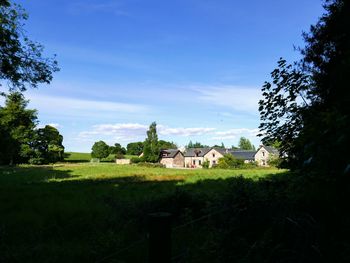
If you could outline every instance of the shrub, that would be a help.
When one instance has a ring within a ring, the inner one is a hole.
[[[208,169],[210,164],[209,160],[205,160],[202,165],[202,166],[204,169]]]
[[[244,161],[240,159],[235,158],[233,155],[229,154],[225,154],[224,157],[223,157],[218,160],[218,165],[214,167],[217,168],[224,169],[235,168],[240,168],[244,166]]]
[[[124,159],[124,155],[122,153],[119,153],[115,154],[115,159]]]
[[[138,157],[132,157],[130,160],[131,163],[136,164],[142,162],[142,158]]]
[[[277,156],[270,156],[268,161],[268,165],[273,167],[277,167],[280,168],[282,163],[282,159]]]
[[[30,158],[28,161],[29,164],[35,165],[39,165],[44,163],[44,159],[39,157],[32,157],[34,158]]]

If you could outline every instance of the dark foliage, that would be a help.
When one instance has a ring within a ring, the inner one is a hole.
[[[344,175],[350,172],[349,165],[350,155],[346,148],[350,143],[349,139],[350,133],[350,92],[347,79],[350,74],[350,2],[343,0],[326,1],[325,7],[326,12],[315,26],[311,26],[310,33],[303,33],[306,44],[305,48],[300,49],[303,56],[302,60],[290,66],[282,58],[278,63],[278,68],[272,72],[272,83],[266,82],[262,89],[264,99],[260,101],[260,112],[262,121],[260,128],[264,133],[263,143],[280,141],[280,151],[290,168],[302,170],[306,172],[316,171],[318,175],[323,174],[334,177],[334,175]]]
[[[50,83],[52,79],[52,74],[58,70],[56,58],[47,58],[43,56],[44,49],[42,45],[32,41],[26,36],[26,32],[24,29],[24,21],[27,20],[28,16],[22,7],[9,1],[4,0],[0,2],[0,79],[6,81],[11,91],[16,90],[23,91],[27,89],[27,87],[36,87],[41,83]]]
[[[159,145],[157,132],[156,128],[156,124],[154,121],[150,126],[148,131],[147,132],[147,137],[143,144],[143,157],[142,157],[145,162],[149,162],[153,163],[158,162],[160,154],[160,150]]]
[[[143,151],[143,142],[132,142],[127,145],[127,154],[130,155],[135,155],[139,156]]]

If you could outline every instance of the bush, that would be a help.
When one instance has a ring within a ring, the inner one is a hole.
[[[116,157],[114,156],[116,155],[110,155],[105,158],[101,159],[101,162],[115,162]]]
[[[202,168],[207,169],[208,169],[210,164],[209,160],[205,160],[202,165]]]
[[[35,165],[39,165],[44,163],[44,159],[39,157],[32,157],[34,158],[30,158],[28,161],[29,164]]]
[[[268,161],[268,165],[273,167],[277,167],[280,168],[282,163],[282,159],[277,156],[270,156]]]
[[[131,163],[136,164],[142,162],[142,158],[138,157],[132,157],[130,160]]]
[[[233,155],[229,154],[225,154],[224,157],[223,157],[218,160],[218,164],[214,167],[217,168],[223,169],[238,168],[242,168],[244,165],[244,161],[240,159],[235,158]]]
[[[120,153],[116,153],[118,154],[115,154],[115,159],[124,159],[124,157],[125,159],[124,154]]]

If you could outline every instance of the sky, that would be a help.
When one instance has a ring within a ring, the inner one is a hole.
[[[277,64],[280,56],[291,62],[301,57],[294,47],[303,45],[302,32],[309,30],[310,25],[315,23],[323,12],[321,0],[265,0],[234,1],[230,0],[38,0],[16,1],[25,8],[29,15],[25,28],[30,38],[43,44],[47,56],[57,55],[60,69],[50,85],[42,85],[37,89],[30,89],[24,94],[30,101],[29,108],[37,108],[41,127],[47,124],[55,126],[63,136],[66,151],[90,152],[94,141],[103,140],[109,144],[120,143],[125,146],[130,142],[144,141],[149,124],[156,120],[159,138],[175,142],[181,147],[191,141],[211,145],[224,143],[227,147],[238,144],[240,136],[248,137],[256,147],[261,143],[257,136],[259,123],[258,102],[261,97],[261,87]]]

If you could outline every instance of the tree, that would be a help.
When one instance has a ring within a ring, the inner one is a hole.
[[[326,13],[321,17],[316,25],[311,26],[309,33],[304,33],[305,47],[300,49],[303,58],[292,65],[282,59],[278,62],[278,66],[271,74],[272,82],[265,82],[263,89],[263,98],[259,103],[259,108],[261,119],[260,129],[262,133],[264,143],[277,141],[281,142],[280,149],[281,156],[286,156],[288,168],[315,171],[319,174],[338,175],[350,172],[348,161],[350,158],[349,153],[344,145],[349,145],[350,125],[350,92],[348,86],[348,77],[350,73],[350,2],[343,0],[326,1],[325,7]]]
[[[28,16],[22,7],[7,0],[0,0],[0,19],[1,23],[0,28],[0,80],[4,80],[8,83],[10,91],[19,90],[17,91],[22,91],[26,90],[27,86],[36,87],[41,83],[50,83],[52,79],[52,74],[59,70],[55,57],[51,58],[47,58],[43,57],[44,49],[42,45],[32,41],[26,36],[24,28],[24,21],[28,19]]]
[[[222,141],[221,145],[215,145],[212,147],[217,148],[226,149],[224,144]]]
[[[239,145],[238,145],[240,149],[247,150],[253,150],[254,152],[255,148],[254,145],[251,144],[250,140],[244,137],[241,137],[239,141]]]
[[[120,145],[122,144],[116,143],[115,142],[114,146],[110,146],[109,149],[110,154],[126,155],[124,154],[126,154],[126,150],[125,148]]]
[[[144,143],[143,155],[143,159],[147,162],[157,162],[159,159],[160,151],[158,143],[158,139],[156,127],[156,122],[153,122],[150,126],[148,131],[147,132],[147,137]]]
[[[192,143],[192,141],[190,141],[186,148],[204,148],[209,147],[208,145],[204,145],[199,142]]]
[[[37,123],[37,114],[36,110],[26,109],[28,102],[20,92],[14,92],[5,96],[5,106],[0,108],[0,132],[2,136],[1,140],[0,155],[1,158],[0,163],[7,164],[26,163],[33,154],[32,144],[35,132],[34,129]]]
[[[63,137],[56,128],[48,125],[43,128],[41,128],[36,131],[36,135],[34,139],[33,146],[35,154],[29,161],[31,163],[37,164],[50,163],[54,163],[58,161],[62,161],[64,154]]]
[[[141,154],[143,151],[143,142],[132,142],[127,145],[127,151],[126,153],[130,155],[137,155],[137,156]]]
[[[91,157],[96,158],[100,159],[105,158],[109,156],[109,146],[103,141],[98,141],[97,143],[96,141],[92,147]]]
[[[169,142],[164,140],[160,140],[158,141],[159,149],[176,149],[177,147],[177,145],[173,142]]]

